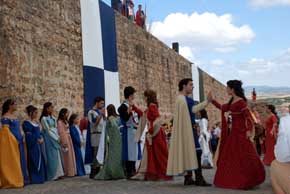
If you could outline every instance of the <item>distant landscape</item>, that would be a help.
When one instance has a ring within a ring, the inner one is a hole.
[[[246,97],[251,98],[252,92],[254,87],[255,88],[257,95],[257,99],[258,101],[262,101],[268,104],[272,104],[276,106],[286,105],[290,105],[290,87],[279,87],[261,86],[249,86],[245,87],[245,89]]]

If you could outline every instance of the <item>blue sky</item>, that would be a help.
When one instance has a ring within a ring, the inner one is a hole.
[[[290,0],[186,0],[135,0],[135,5],[139,4],[146,5],[147,17],[147,23],[151,25],[150,32],[169,45],[174,41],[180,42],[181,54],[222,82],[224,83],[229,79],[240,79],[247,85],[290,86]],[[106,3],[110,4],[110,0],[105,0]]]

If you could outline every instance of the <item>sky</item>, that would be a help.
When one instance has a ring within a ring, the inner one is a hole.
[[[134,0],[136,10],[138,4],[142,4],[144,9],[146,4],[147,26],[149,31],[159,39],[171,47],[172,42],[179,42],[180,46],[180,54],[223,83],[231,79],[238,79],[243,81],[244,85],[249,86],[283,86],[290,87],[290,0],[182,0]],[[103,0],[110,5],[111,0]]]

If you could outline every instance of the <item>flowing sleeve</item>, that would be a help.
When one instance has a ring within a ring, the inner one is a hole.
[[[227,112],[229,108],[228,104],[224,104],[222,105],[217,101],[216,100],[212,100],[212,104],[217,108],[224,112]]]
[[[196,113],[206,108],[209,102],[207,101],[209,100],[207,100],[203,101],[203,102],[193,106],[192,108],[192,112],[195,113]]]
[[[148,108],[147,117],[147,118],[149,122],[149,126],[150,126],[148,130],[149,133],[151,134],[155,133],[154,132],[153,124],[156,119],[160,116],[157,105],[155,104],[150,104]]]
[[[67,138],[66,139],[65,125],[62,121],[58,121],[57,123],[57,127],[60,138],[60,142],[62,146],[68,145]]]
[[[139,118],[142,117],[143,113],[142,110],[137,107],[138,106],[133,105],[132,108],[138,115]]]
[[[250,111],[246,103],[247,102],[242,101],[241,104],[242,102],[241,106],[241,110],[245,118],[246,126],[246,131],[250,131],[253,132],[254,128],[254,120]]]

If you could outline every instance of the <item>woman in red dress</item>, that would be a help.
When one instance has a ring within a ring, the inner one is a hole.
[[[247,106],[246,98],[242,86],[242,82],[237,80],[231,80],[227,82],[227,91],[230,96],[232,96],[230,100],[227,104],[222,105],[213,99],[209,99],[217,108],[221,109],[222,115],[222,126],[221,139],[220,141],[217,165],[217,169],[214,181],[215,186],[223,188],[234,189],[249,189],[264,182],[265,178],[265,169],[258,155],[251,139],[253,127],[253,119]],[[228,118],[225,117],[227,113]]]
[[[272,161],[275,160],[274,149],[274,145],[275,147],[278,131],[277,118],[277,114],[273,105],[268,105],[266,110],[269,115],[265,122],[266,128],[266,141],[265,143],[266,147],[266,151],[263,162],[264,162],[265,165],[271,165]]]
[[[162,123],[160,120],[160,116],[158,108],[157,96],[155,91],[151,90],[146,90],[144,93],[147,105],[147,110],[145,111],[147,114],[147,121],[148,131],[146,137],[146,143],[145,143],[147,150],[147,169],[145,175],[145,180],[171,180],[172,178],[171,176],[167,176],[166,174],[168,155],[168,149],[167,145],[166,140],[165,128],[162,127]]]

